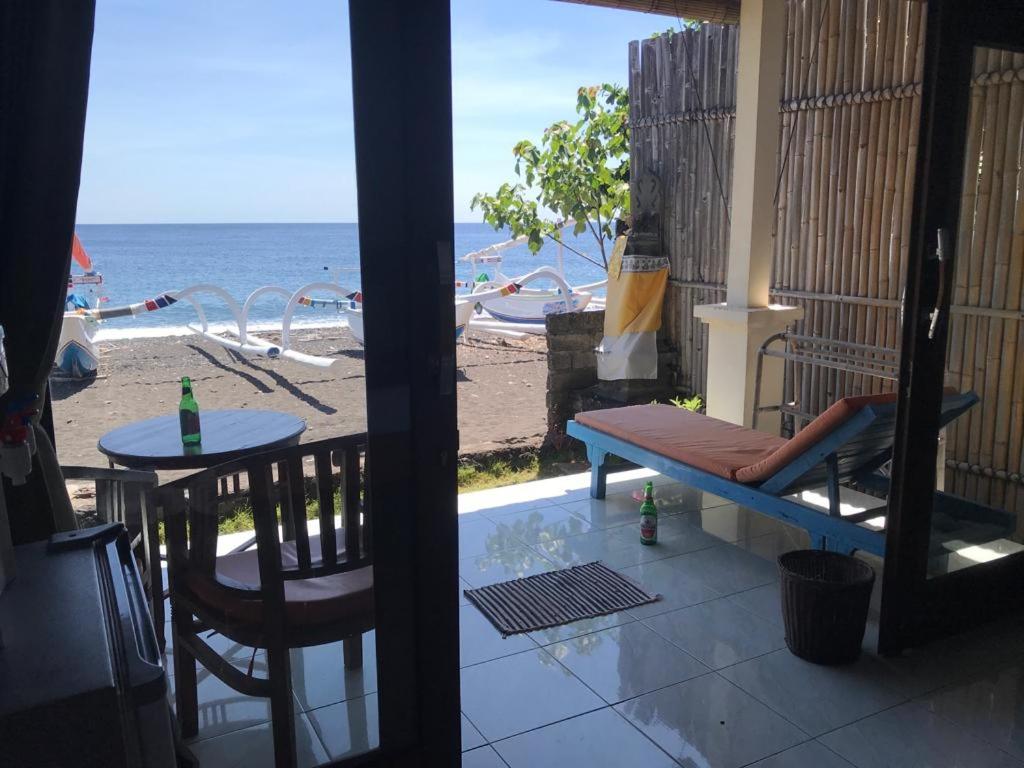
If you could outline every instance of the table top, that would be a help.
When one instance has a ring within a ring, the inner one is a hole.
[[[183,446],[178,412],[121,426],[103,435],[98,442],[98,449],[116,464],[130,468],[156,470],[208,468],[252,453],[296,444],[307,426],[303,419],[282,412],[243,409],[200,411],[202,442],[199,446]]]

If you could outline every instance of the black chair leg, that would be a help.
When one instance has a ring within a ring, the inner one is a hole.
[[[187,739],[198,734],[198,699],[196,658],[185,648],[182,638],[192,633],[192,618],[190,614],[181,612],[175,609],[172,602],[173,663],[175,678],[175,699],[177,719],[183,736]]]
[[[162,572],[158,560],[155,570],[151,572],[151,580],[150,584],[152,616],[160,653],[164,653],[166,648],[166,631],[165,622]]]
[[[291,669],[289,649],[280,647],[267,648],[267,658],[268,674],[271,690],[271,713],[274,742],[275,764],[276,768],[295,768],[297,762],[295,722],[291,678]]]
[[[140,509],[143,539],[142,545],[149,583],[149,593],[152,617],[160,651],[164,652],[166,642],[164,621],[165,623],[164,584],[160,552],[158,523],[155,510],[150,510],[144,491],[140,491]]]
[[[356,636],[344,639],[343,646],[344,668],[347,670],[361,669],[363,662],[362,635],[356,635]]]

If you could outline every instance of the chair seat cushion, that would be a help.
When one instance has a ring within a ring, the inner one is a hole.
[[[728,479],[735,479],[737,470],[763,460],[787,442],[784,438],[750,429],[670,405],[639,405],[581,413],[576,416],[577,422],[673,460]]]
[[[866,406],[895,402],[896,394],[887,394],[842,398],[811,422],[790,440],[668,405],[641,405],[580,413],[576,417],[577,422],[673,460],[719,476],[746,484],[757,484],[773,476]]]
[[[373,614],[373,568],[367,567],[316,578],[285,581],[286,616],[289,624],[308,626],[339,622],[371,622]],[[256,591],[261,586],[257,550],[251,549],[242,552],[218,557],[216,567],[218,584],[194,570],[189,572],[188,586],[196,597],[230,618],[247,623],[262,622],[263,601]],[[283,542],[281,546],[281,560],[285,567],[297,565],[295,542]],[[223,589],[221,585],[254,590],[254,596],[252,600],[239,599],[237,595]],[[310,536],[310,551],[317,556],[321,550],[318,536]],[[314,565],[321,562],[320,557],[314,557]],[[339,546],[339,555],[343,555],[343,546]]]

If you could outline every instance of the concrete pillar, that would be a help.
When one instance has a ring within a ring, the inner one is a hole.
[[[801,308],[768,304],[772,258],[772,229],[775,213],[774,197],[777,179],[777,152],[780,130],[781,71],[785,41],[785,0],[743,0],[740,11],[735,150],[733,154],[733,187],[726,303],[696,307],[693,314],[709,325],[707,413],[714,417],[748,426],[752,423],[757,351],[764,340],[804,316]],[[766,359],[762,377],[761,404],[778,404],[782,394],[782,361]],[[759,430],[779,432],[778,414],[765,414],[758,421]]]

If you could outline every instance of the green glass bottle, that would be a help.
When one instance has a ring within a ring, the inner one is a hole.
[[[648,545],[657,544],[658,512],[653,497],[653,482],[647,482],[645,486],[644,500],[640,508],[640,538],[641,544]]]
[[[201,444],[201,431],[199,411],[198,405],[193,395],[191,379],[186,376],[181,379],[182,395],[179,407],[179,413],[182,442],[184,446],[194,446]]]

